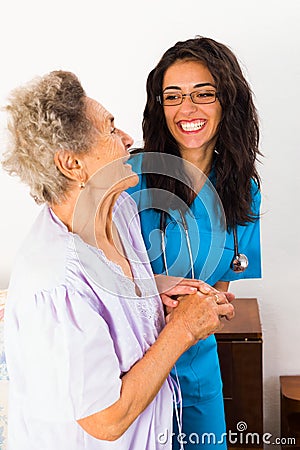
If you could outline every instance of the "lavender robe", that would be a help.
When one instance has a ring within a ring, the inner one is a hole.
[[[154,400],[117,441],[111,442],[96,439],[89,435],[75,421],[107,408],[120,398],[121,378],[144,354],[156,339],[164,324],[164,319],[162,307],[140,231],[139,219],[135,204],[127,194],[123,192],[114,207],[114,218],[134,275],[134,282],[124,276],[121,268],[107,259],[102,251],[85,243],[78,235],[68,232],[67,228],[47,206],[43,208],[18,254],[11,278],[5,316],[5,332],[6,354],[10,384],[9,414],[8,419],[8,450],[98,450],[102,449],[135,450],[171,449],[172,393],[168,379],[164,384]]]

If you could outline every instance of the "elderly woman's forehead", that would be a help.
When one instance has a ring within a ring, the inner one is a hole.
[[[104,120],[113,120],[113,116],[110,112],[106,110],[106,108],[97,101],[91,98],[87,97],[86,101],[87,103],[87,108],[88,114],[97,115],[100,119],[100,117]]]

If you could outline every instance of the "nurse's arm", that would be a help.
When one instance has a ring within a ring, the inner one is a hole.
[[[219,282],[215,283],[214,288],[218,290],[223,292],[227,292],[229,287],[230,282],[218,281]]]

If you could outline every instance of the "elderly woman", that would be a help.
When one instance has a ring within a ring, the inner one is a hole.
[[[102,105],[87,96],[76,76],[69,72],[56,71],[36,80],[12,93],[7,109],[11,117],[9,127],[13,140],[3,162],[4,168],[28,184],[36,202],[45,204],[18,254],[10,282],[6,314],[6,352],[10,381],[9,448],[15,450],[63,450],[126,449],[131,450],[171,448],[173,385],[168,375],[175,362],[189,347],[217,330],[220,325],[220,316],[233,317],[233,307],[227,302],[224,294],[215,295],[204,286],[203,293],[188,286],[178,305],[167,317],[166,324],[161,303],[140,232],[138,215],[134,202],[124,190],[137,183],[138,177],[126,163],[132,140],[128,135],[114,126],[114,118]]]

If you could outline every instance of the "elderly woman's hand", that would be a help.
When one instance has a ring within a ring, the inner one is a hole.
[[[233,305],[227,302],[223,303],[219,303],[219,294],[215,294],[212,292],[205,294],[198,291],[195,294],[185,295],[181,297],[177,308],[172,308],[170,313],[166,317],[166,322],[169,323],[173,321],[177,321],[180,324],[179,327],[184,333],[190,335],[190,338],[196,342],[200,339],[205,339],[212,334],[219,330],[223,327],[221,320],[224,317],[229,320],[234,317],[234,309]]]
[[[200,280],[177,277],[162,275],[155,275],[155,278],[158,289],[167,314],[170,313],[172,308],[177,307],[181,296],[195,293],[198,291],[203,294],[214,294],[217,301],[220,304],[231,302],[235,297],[234,293],[220,291]]]

